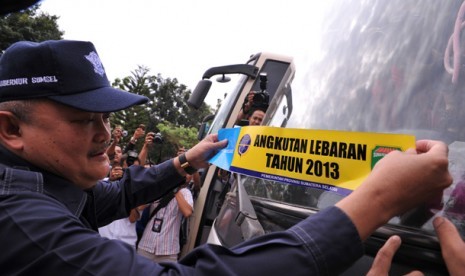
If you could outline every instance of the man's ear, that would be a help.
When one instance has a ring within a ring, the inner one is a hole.
[[[22,149],[23,145],[23,139],[20,127],[20,122],[16,116],[12,113],[8,111],[0,111],[0,139],[2,143],[10,149],[14,150],[18,150]]]

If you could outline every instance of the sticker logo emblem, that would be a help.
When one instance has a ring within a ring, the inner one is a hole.
[[[238,154],[241,156],[246,153],[251,144],[251,138],[249,134],[245,134],[240,140],[238,144]]]
[[[372,152],[372,159],[371,166],[372,170],[373,168],[379,160],[380,160],[385,156],[392,151],[399,150],[399,151],[401,150],[400,148],[385,146],[376,146]]]

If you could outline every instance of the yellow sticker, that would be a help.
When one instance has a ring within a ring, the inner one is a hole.
[[[376,162],[392,150],[404,151],[415,146],[415,137],[411,135],[339,131],[282,128],[273,127],[249,126],[236,131],[238,135],[231,163],[230,170],[239,173],[261,178],[292,184],[308,186],[335,191],[341,194],[348,194],[360,185],[371,171]]]

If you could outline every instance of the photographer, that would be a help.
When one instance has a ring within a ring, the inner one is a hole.
[[[250,91],[246,98],[245,97],[244,102],[236,120],[236,125],[242,126],[251,125],[260,125],[265,115],[267,109],[269,105],[269,95],[266,90],[267,86],[267,73],[260,73],[260,91]]]
[[[240,111],[237,117],[236,122],[237,125],[240,125],[241,121],[247,119],[247,115],[249,112],[252,106],[253,102],[253,98],[255,93],[254,91],[250,91],[246,98],[245,97],[244,102]]]
[[[253,100],[255,93],[254,91],[251,91],[246,98],[242,108],[239,113],[236,121],[236,125],[242,126],[253,125],[260,125],[265,115],[268,105],[264,105],[258,106],[254,104]]]
[[[136,130],[135,130],[133,135],[128,143],[124,148],[122,151],[122,155],[120,163],[124,168],[126,168],[133,165],[140,165],[141,161],[139,157],[139,154],[136,149],[136,144],[139,138],[143,137],[145,134],[145,126],[144,124],[140,124]],[[118,133],[117,129],[116,131],[116,135]],[[121,130],[118,132],[122,132],[122,128]]]
[[[144,166],[147,162],[148,152],[150,147],[155,143],[155,144],[159,144],[163,143],[163,139],[160,133],[149,132],[146,136],[141,150],[139,154],[139,161],[141,166]],[[161,156],[161,150],[160,152],[159,156],[160,154]]]
[[[140,161],[138,152],[134,150],[130,150],[124,155],[123,156],[123,167],[125,168],[129,167],[133,165],[141,165],[141,161]]]
[[[134,132],[133,136],[131,137],[129,142],[128,143],[124,148],[123,152],[125,155],[128,151],[136,149],[135,148],[135,146],[138,140],[139,139],[145,135],[145,126],[144,124],[140,124],[136,129]]]
[[[119,147],[119,143],[124,135],[123,130],[121,126],[116,126],[112,132],[112,139],[110,144],[106,152],[109,158],[111,167],[112,166],[119,165],[121,165],[122,150],[120,146]],[[126,134],[127,136],[127,131]]]

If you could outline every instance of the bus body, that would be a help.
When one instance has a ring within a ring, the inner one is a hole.
[[[270,103],[263,125],[294,128],[406,134],[414,135],[418,139],[442,140],[449,145],[449,168],[454,183],[444,192],[441,204],[421,206],[393,219],[374,233],[365,243],[366,253],[345,275],[360,275],[367,272],[377,251],[392,234],[400,235],[403,242],[393,262],[391,273],[398,275],[418,269],[429,275],[448,275],[432,223],[433,218],[440,215],[450,218],[465,238],[465,107],[465,40],[461,34],[465,9],[464,1],[452,0],[437,1],[433,0],[380,0],[354,1],[335,1],[321,18],[320,30],[308,46],[308,53],[290,58],[263,53],[255,55],[246,63],[257,70],[239,76],[236,88],[227,97],[209,125],[208,133],[216,133],[219,129],[233,127],[247,93],[251,90],[258,90],[260,72],[267,72],[270,83]],[[185,247],[184,254],[201,244],[208,242],[230,247],[245,240],[267,233],[286,229],[326,207],[334,204],[343,197],[325,190],[282,183],[223,172],[212,165],[203,175],[203,187],[196,203],[189,244]]]

